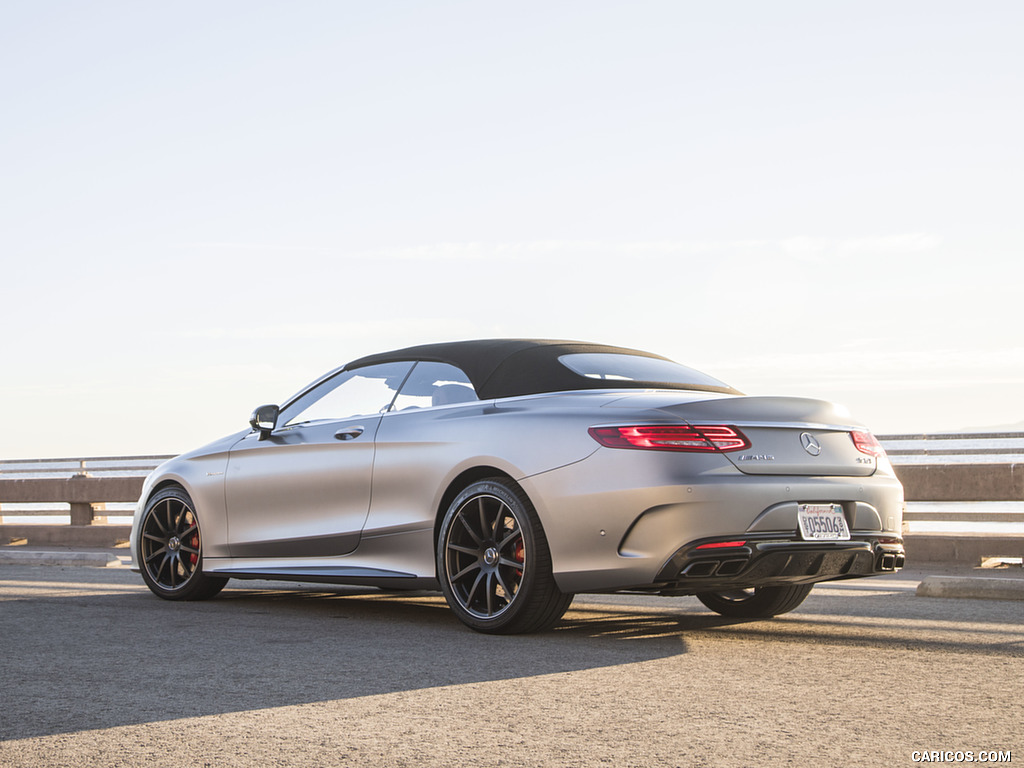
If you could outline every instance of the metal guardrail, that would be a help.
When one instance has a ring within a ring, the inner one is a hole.
[[[1018,509],[985,509],[969,510],[961,508],[951,509],[935,508],[942,506],[937,504],[921,509],[909,508],[904,511],[903,518],[904,522],[949,522],[970,524],[981,523],[1024,523],[1024,510]],[[984,506],[998,506],[998,503],[991,503]]]
[[[972,433],[900,434],[877,436],[894,466],[909,464],[982,463],[1024,463],[1024,432],[976,432]],[[933,457],[941,457],[941,461],[933,461]]]
[[[137,455],[133,456],[54,458],[40,459],[22,459],[0,460],[0,478],[14,476],[47,476],[68,477],[74,475],[91,475],[117,473],[126,476],[144,476],[161,463],[173,457],[173,455]]]

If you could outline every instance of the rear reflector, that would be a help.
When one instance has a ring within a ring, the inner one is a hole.
[[[699,550],[740,547],[746,544],[746,540],[740,540],[738,541],[715,542],[703,544],[696,547],[695,549]]]
[[[588,429],[589,434],[602,445],[615,448],[642,449],[687,452],[726,452],[742,450],[750,447],[750,441],[737,429],[726,425],[700,426],[680,425],[638,425],[634,426],[596,427]]]
[[[867,431],[852,431],[850,435],[857,449],[863,453],[874,456],[884,456],[885,452],[881,444],[873,434]]]

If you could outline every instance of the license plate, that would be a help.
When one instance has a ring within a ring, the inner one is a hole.
[[[798,506],[798,523],[802,538],[806,540],[850,540],[850,533],[845,516],[840,505],[836,504],[806,504]]]

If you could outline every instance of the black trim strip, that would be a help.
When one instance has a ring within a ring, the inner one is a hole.
[[[232,558],[309,557],[328,557],[348,554],[358,546],[361,536],[359,532],[278,540],[256,541],[230,544],[229,550]]]

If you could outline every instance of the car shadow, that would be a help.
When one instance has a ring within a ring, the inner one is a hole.
[[[439,595],[428,593],[384,593],[374,590],[306,587],[228,588],[217,598],[206,602],[166,602],[133,585],[105,591],[100,588],[69,589],[56,595],[40,588],[15,597],[5,593],[0,634],[0,675],[7,693],[0,711],[0,741],[150,722],[352,698],[428,688],[505,680],[639,663],[686,653],[686,642],[678,633],[666,635],[637,622],[631,632],[576,628],[527,636],[488,636],[471,631],[458,622]]]

